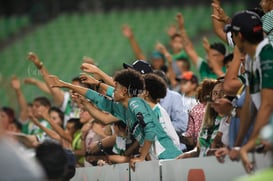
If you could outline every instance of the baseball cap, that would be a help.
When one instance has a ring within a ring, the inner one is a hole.
[[[126,68],[130,68],[135,70],[141,73],[141,74],[145,74],[153,72],[153,71],[150,64],[147,62],[143,60],[137,60],[131,65],[124,63],[123,62],[123,67]]]
[[[165,62],[165,58],[163,54],[157,51],[153,51],[151,57],[153,59],[163,59]]]
[[[178,81],[183,81],[181,80],[188,81],[192,81],[190,82],[194,83],[198,84],[198,79],[196,75],[193,75],[195,74],[191,71],[186,71],[188,72],[185,72],[180,76],[176,78]]]
[[[262,22],[260,18],[256,13],[246,10],[245,11],[241,11],[235,14],[232,19],[231,24],[226,25],[225,28],[225,32],[240,32],[244,35],[250,36],[258,34],[262,32],[263,32],[262,26]]]

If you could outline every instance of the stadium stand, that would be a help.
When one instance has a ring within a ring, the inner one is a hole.
[[[210,6],[189,7],[175,7],[171,8],[126,10],[120,11],[115,10],[105,13],[64,14],[60,14],[59,16],[45,24],[39,26],[35,30],[6,48],[0,52],[0,58],[2,63],[0,67],[0,81],[1,85],[0,96],[2,97],[1,104],[15,106],[14,93],[8,91],[10,77],[15,74],[22,79],[25,77],[30,77],[41,78],[40,74],[32,64],[26,60],[26,56],[29,51],[36,52],[52,74],[56,74],[63,80],[69,81],[80,73],[79,65],[83,56],[89,56],[95,59],[95,60],[102,70],[112,75],[117,69],[121,69],[123,62],[132,63],[135,59],[127,39],[122,36],[121,30],[121,26],[126,23],[131,25],[135,33],[136,38],[145,54],[150,55],[157,40],[167,44],[168,40],[166,33],[166,29],[171,23],[175,23],[175,16],[177,12],[182,12],[187,22],[186,28],[190,37],[198,40],[195,47],[200,54],[205,55],[201,43],[199,43],[203,34],[209,32],[209,40],[214,41],[216,37],[212,36],[210,13],[211,15],[211,10]],[[0,27],[2,27],[0,33],[0,39],[18,31],[23,27],[29,26],[29,22],[26,16],[9,18],[7,23],[5,19],[0,19]],[[38,89],[28,86],[23,86],[23,90],[28,100],[32,100],[36,96],[41,94]],[[227,9],[227,13],[231,14],[239,10],[244,8],[244,4],[223,4],[224,9]],[[3,27],[7,28],[4,32]],[[18,23],[13,22],[18,21]]]

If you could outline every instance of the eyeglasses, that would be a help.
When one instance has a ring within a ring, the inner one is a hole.
[[[219,90],[221,91],[214,91],[212,92],[212,96],[217,97],[223,98],[225,95],[225,94],[224,90]]]

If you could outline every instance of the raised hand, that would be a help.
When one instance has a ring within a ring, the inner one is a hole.
[[[29,52],[27,58],[29,60],[33,62],[37,68],[39,68],[43,65],[42,64],[39,59],[37,55],[35,53],[31,52]]]
[[[20,84],[20,80],[15,76],[12,76],[11,83],[12,88],[15,90],[19,90],[21,86]]]
[[[178,13],[176,16],[177,22],[180,30],[183,29],[184,29],[184,18],[182,14],[183,13]]]
[[[228,23],[229,21],[229,17],[228,17],[223,9],[223,8],[220,7],[220,4],[214,3],[212,3],[212,6],[214,10],[213,12],[217,12],[211,15],[212,17],[213,18],[219,21],[224,23]]]
[[[99,72],[99,68],[95,65],[93,65],[89,63],[83,63],[80,68],[81,68],[82,71],[89,73],[97,74]]]
[[[166,48],[162,43],[158,42],[156,43],[156,47],[155,47],[157,51],[158,51],[164,55],[166,52],[167,54],[167,49]]]
[[[60,81],[59,78],[57,76],[53,75],[49,75],[48,77],[49,85],[52,87],[63,87],[65,83],[65,81],[64,83],[61,79]]]
[[[83,60],[83,63],[86,63],[94,65],[95,63],[94,59],[90,57],[84,56],[82,60]]]
[[[133,37],[133,32],[130,26],[126,24],[122,26],[122,31],[123,35],[127,38],[129,38]]]
[[[97,80],[91,76],[83,73],[80,75],[80,79],[82,83],[84,83],[92,85],[97,85],[98,84],[98,80]]]
[[[208,39],[206,38],[208,37],[203,37],[202,42],[202,44],[204,48],[207,52],[210,50],[210,44]]]

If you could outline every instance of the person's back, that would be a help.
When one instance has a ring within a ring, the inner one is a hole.
[[[158,114],[159,122],[160,122],[162,127],[164,130],[172,140],[175,145],[178,148],[180,148],[180,143],[179,138],[173,126],[169,116],[165,109],[158,103],[153,109],[154,112],[158,112],[155,114]]]
[[[160,104],[167,112],[178,135],[179,136],[184,132],[186,131],[188,122],[187,115],[188,113],[182,110],[183,104],[182,97],[179,93],[169,89],[168,87],[167,89],[166,96],[162,99],[160,99]],[[160,71],[154,71],[154,73],[161,77],[165,82],[166,84],[167,82],[167,78],[164,72]]]
[[[19,180],[34,180],[41,181],[45,179],[44,174],[42,169],[38,163],[32,159],[29,159],[27,155],[21,150],[19,145],[17,145],[10,139],[4,136],[0,132],[0,167],[1,167],[0,171],[1,179],[2,181]],[[0,128],[1,130],[1,126],[0,124]]]

